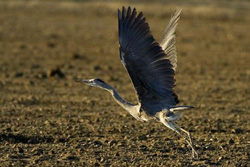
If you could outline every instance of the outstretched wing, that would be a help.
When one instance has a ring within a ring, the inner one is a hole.
[[[121,60],[128,72],[135,88],[137,92],[140,102],[153,100],[167,102],[168,105],[175,105],[179,102],[177,96],[174,92],[173,89],[175,85],[174,73],[173,67],[169,59],[166,59],[166,54],[159,45],[154,39],[149,28],[148,24],[141,11],[137,16],[136,8],[132,10],[129,6],[127,10],[123,7],[122,11],[118,10],[119,33],[120,55]]]
[[[177,54],[175,45],[176,39],[176,30],[180,16],[181,12],[181,9],[177,9],[174,14],[173,14],[169,23],[165,30],[163,37],[163,39],[160,45],[165,52],[167,60],[168,59],[169,59],[172,65],[174,70],[176,70],[177,64]]]

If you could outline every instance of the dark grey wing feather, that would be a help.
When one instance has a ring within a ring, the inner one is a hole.
[[[142,102],[151,98],[158,99],[166,102],[170,105],[175,105],[179,102],[177,96],[174,92],[173,89],[175,85],[174,73],[173,67],[169,59],[165,59],[166,54],[155,40],[151,34],[148,24],[146,20],[141,12],[137,15],[136,9],[131,10],[129,6],[127,10],[123,7],[122,11],[118,10],[119,33],[120,55],[121,60],[128,72],[135,88],[137,92],[139,100]]]

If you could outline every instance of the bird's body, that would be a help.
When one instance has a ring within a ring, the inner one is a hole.
[[[177,10],[172,17],[164,33],[163,41],[160,45],[156,42],[151,34],[148,24],[141,11],[137,16],[136,9],[131,10],[131,8],[126,9],[123,7],[122,11],[118,10],[119,39],[120,49],[120,57],[121,61],[128,73],[135,88],[139,102],[136,106],[124,100],[112,86],[99,79],[95,79],[85,80],[86,79],[77,80],[89,85],[102,88],[110,92],[118,104],[122,106],[126,110],[136,119],[142,121],[147,121],[153,119],[155,119],[161,122],[166,126],[176,132],[184,138],[192,149],[193,156],[197,154],[193,147],[190,135],[188,132],[178,126],[176,122],[181,116],[175,111],[193,108],[190,106],[176,106],[179,101],[177,96],[174,91],[175,81],[174,76],[177,65],[177,55],[175,47],[175,41],[176,37],[175,33],[181,10]]]

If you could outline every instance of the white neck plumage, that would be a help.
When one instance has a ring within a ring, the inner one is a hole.
[[[115,89],[111,86],[107,84],[106,84],[105,88],[104,86],[100,87],[106,90],[111,93],[111,94],[116,102],[122,107],[129,112],[132,116],[138,120],[141,120],[142,122],[142,119],[140,115],[140,105],[134,105],[130,103],[123,99]]]

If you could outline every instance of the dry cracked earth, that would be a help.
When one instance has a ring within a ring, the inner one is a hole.
[[[250,154],[250,127],[249,123],[250,113],[250,1],[207,1],[184,0],[173,3],[169,1],[143,2],[90,1],[86,2],[66,1],[41,2],[37,1],[0,1],[0,8],[0,166],[193,166],[220,166],[245,167],[249,166]],[[175,89],[180,99],[180,105],[194,105],[195,109],[183,112],[179,122],[180,126],[191,132],[199,157],[191,160],[191,151],[183,139],[160,123],[154,121],[144,123],[137,121],[118,105],[113,100],[109,93],[99,89],[90,87],[74,82],[74,78],[101,78],[115,87],[126,100],[136,103],[136,96],[129,78],[119,59],[117,27],[117,8],[130,5],[143,12],[157,41],[160,41],[163,32],[174,10],[178,7],[183,8],[180,22],[177,31],[178,68],[176,74],[176,85]]]

